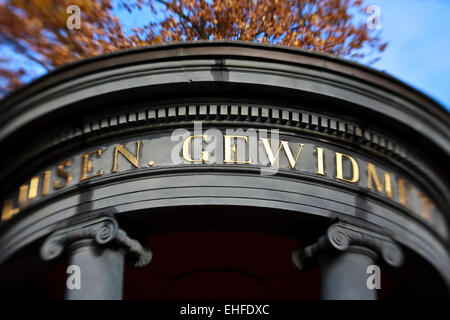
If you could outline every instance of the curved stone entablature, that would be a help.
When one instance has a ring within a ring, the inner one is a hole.
[[[106,212],[117,214],[162,207],[220,205],[262,207],[349,221],[370,227],[394,239],[430,262],[449,284],[448,224],[450,209],[449,175],[450,139],[448,113],[429,98],[384,74],[331,56],[290,48],[233,42],[196,42],[150,47],[93,58],[58,69],[14,94],[2,103],[0,120],[1,184],[0,260],[4,261],[16,251],[60,228],[68,218]]]
[[[405,180],[404,174],[397,173],[375,158],[367,158],[352,150],[347,150],[322,142],[324,137],[334,132],[345,142],[345,136],[352,138],[359,137],[361,143],[377,135],[367,135],[363,139],[363,132],[358,126],[317,115],[309,115],[300,122],[298,112],[277,109],[239,106],[205,105],[201,106],[161,108],[108,118],[106,122],[97,121],[85,126],[84,132],[95,135],[96,131],[140,120],[142,125],[150,119],[164,118],[172,113],[173,117],[190,116],[197,117],[203,107],[205,116],[213,114],[227,118],[233,114],[237,117],[251,117],[252,111],[255,118],[280,119],[284,114],[286,123],[309,125],[316,119],[317,127],[323,128],[320,140],[314,139],[296,138],[295,134],[281,131],[274,128],[231,127],[203,129],[202,125],[213,125],[206,121],[193,122],[198,126],[191,132],[166,131],[151,135],[141,135],[133,139],[127,138],[103,145],[95,145],[58,162],[35,174],[13,192],[3,203],[1,221],[7,221],[28,205],[60,190],[88,179],[120,173],[119,166],[121,155],[130,163],[123,165],[129,170],[133,169],[160,168],[191,164],[216,165],[246,165],[259,167],[262,175],[275,175],[279,170],[309,175],[316,175],[355,185],[364,190],[371,191],[401,205],[416,217],[431,226],[444,238],[448,239],[444,216],[433,202],[431,197],[410,180]],[[397,144],[385,140],[385,151],[398,152]],[[191,148],[197,142],[202,144],[193,156]],[[94,159],[101,159],[96,166],[98,170],[92,169]],[[244,142],[238,148],[237,141]],[[275,109],[280,114],[274,117]]]

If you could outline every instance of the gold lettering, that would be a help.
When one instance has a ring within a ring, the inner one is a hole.
[[[39,180],[39,176],[36,176],[31,179],[30,184],[28,196],[29,199],[35,198],[37,195]]]
[[[19,207],[23,207],[25,204],[27,200],[28,192],[28,186],[26,183],[25,185],[21,185],[19,189],[19,193],[18,200]]]
[[[53,189],[60,189],[68,185],[72,179],[72,175],[68,171],[64,170],[64,167],[72,165],[71,164],[71,160],[68,160],[58,165],[57,170],[57,176],[58,176],[65,179],[65,182],[63,183],[59,182],[61,181],[57,179],[55,179],[53,187],[55,188]]]
[[[323,153],[324,149],[319,147],[316,147],[317,153],[317,170],[316,174],[323,175],[325,175],[324,168],[324,160]]]
[[[232,147],[231,144],[231,139],[235,138],[238,139],[244,139],[245,143],[247,143],[249,137],[245,136],[228,135],[224,135],[224,162],[227,163],[236,163],[250,164],[251,162],[251,158],[248,158],[250,159],[245,161],[235,160],[231,159],[232,155],[232,152],[235,153],[237,152],[235,143]]]
[[[368,177],[367,176],[368,185],[368,189],[372,190],[372,179],[375,184],[376,190],[381,193],[383,192],[383,187],[379,180],[376,170],[376,166],[371,163],[367,163]],[[388,171],[384,173],[384,179],[387,198],[388,197],[392,199],[391,174]]]
[[[398,199],[399,203],[406,207],[407,207],[408,193],[408,192],[411,188],[411,187],[407,182],[402,179],[399,178],[397,181],[398,193]],[[407,188],[408,190],[408,191],[406,190]]]
[[[352,157],[341,153],[335,152],[336,156],[336,170],[337,174],[336,175],[336,179],[339,179],[347,182],[354,183],[358,181],[359,179],[359,168],[357,163],[355,159]],[[343,176],[343,169],[342,158],[344,157],[350,160],[352,165],[352,170],[353,172],[352,179],[345,179]]]
[[[429,220],[430,220],[430,218],[431,210],[435,208],[434,204],[432,203],[428,197],[424,196],[421,192],[417,190],[417,193],[419,197],[421,200],[422,207],[421,210],[421,215],[424,219]]]
[[[28,199],[31,199],[36,198],[37,194],[37,190],[39,186],[39,177],[32,177],[30,183],[30,188],[28,191]]]
[[[43,183],[42,186],[42,190],[41,195],[44,196],[48,194],[49,193],[50,185],[51,172],[50,170],[46,170],[44,173]]]
[[[137,141],[136,156],[135,158],[123,145],[116,146],[114,150],[114,155],[113,168],[112,173],[117,172],[117,163],[118,153],[122,154],[125,158],[137,168],[138,168],[139,164],[140,145],[141,141]]]
[[[290,164],[291,168],[294,168],[304,145],[299,143],[299,146],[297,154],[295,160],[292,154],[291,150],[287,141],[280,141],[280,144],[278,149],[275,155],[273,155],[273,152],[269,143],[269,139],[265,138],[260,138],[262,141],[269,159],[271,166],[275,162],[279,155],[281,149],[283,148],[288,159]]]
[[[102,149],[98,149],[87,153],[82,156],[82,164],[80,182],[87,179],[102,175],[105,171],[101,170],[97,173],[89,176],[86,174],[92,171],[92,160],[89,159],[90,156],[96,154],[100,156],[101,155],[102,155]]]
[[[12,199],[5,199],[3,205],[1,220],[4,221],[9,220],[11,217],[19,212],[19,210],[18,208],[14,208]]]
[[[190,143],[192,139],[197,138],[201,138],[203,141],[208,142],[208,136],[206,135],[194,135],[185,139],[183,143],[183,149],[182,153],[185,160],[193,163],[196,162],[200,162],[205,161],[205,162],[209,161],[209,152],[207,151],[202,151],[201,154],[202,155],[200,159],[192,159],[190,155]]]

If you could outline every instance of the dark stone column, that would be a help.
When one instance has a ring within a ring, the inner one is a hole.
[[[129,238],[123,230],[119,229],[116,220],[110,217],[101,217],[95,219],[84,221],[58,231],[48,237],[41,248],[41,257],[45,260],[50,260],[55,258],[65,251],[69,256],[69,265],[76,269],[73,274],[69,273],[66,285],[66,300],[85,300],[122,299],[124,261],[126,256],[132,258],[136,267],[146,266],[152,260],[152,254],[150,250],[142,247],[138,241]],[[73,280],[75,276],[79,276],[80,287],[69,287],[69,282]]]
[[[367,273],[367,268],[371,265],[375,265],[381,258],[386,263],[392,266],[400,266],[404,260],[401,248],[389,237],[374,231],[341,222],[337,222],[329,227],[325,235],[319,238],[317,242],[304,248],[296,249],[292,254],[292,261],[297,268],[302,271],[309,269],[313,263],[318,262],[321,270],[321,293],[322,299],[331,300],[344,300],[348,299],[369,300],[377,299],[377,289],[370,289],[367,285],[367,279],[372,275]]]
[[[346,300],[350,299],[369,300],[377,300],[377,290],[367,288],[367,279],[369,276],[366,271],[368,266],[375,264],[377,257],[375,252],[367,248],[355,246],[342,253],[324,255],[318,258],[321,272],[321,298],[327,300]]]
[[[80,266],[81,282],[81,289],[72,289],[66,288],[65,298],[68,300],[92,299],[96,300],[101,299],[116,300],[120,300],[122,296],[124,261],[126,252],[123,248],[113,248],[106,246],[100,246],[89,240],[83,240],[74,243],[68,247],[68,253],[70,257],[69,265]]]

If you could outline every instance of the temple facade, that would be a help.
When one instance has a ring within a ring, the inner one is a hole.
[[[0,209],[0,296],[13,298],[40,297],[54,299],[368,299],[449,298],[450,284],[449,227],[450,201],[450,115],[439,103],[385,73],[336,57],[294,48],[232,41],[201,41],[169,44],[121,51],[76,62],[55,70],[10,95],[0,103]]]

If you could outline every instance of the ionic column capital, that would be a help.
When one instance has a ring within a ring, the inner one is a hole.
[[[138,241],[130,238],[124,230],[120,229],[116,220],[109,216],[104,216],[77,223],[57,231],[50,235],[43,243],[40,253],[43,260],[51,260],[56,258],[61,255],[68,246],[76,242],[83,240],[91,240],[100,246],[110,245],[119,247],[124,249],[133,260],[135,267],[142,267],[148,265],[151,261],[153,256],[151,250],[142,246]]]
[[[333,224],[327,229],[326,234],[320,237],[317,242],[306,247],[294,250],[292,254],[292,261],[297,268],[302,271],[308,269],[317,256],[325,253],[336,252],[342,252],[348,250],[353,247],[363,247],[372,250],[388,264],[395,267],[402,265],[404,259],[402,250],[398,244],[388,236],[371,230],[339,221]]]

